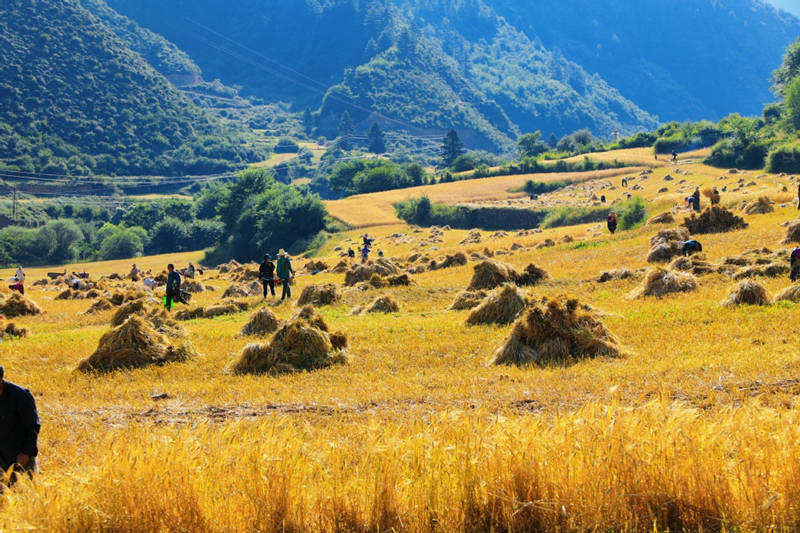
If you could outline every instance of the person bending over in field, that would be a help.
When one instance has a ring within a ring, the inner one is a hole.
[[[263,297],[266,299],[268,295],[268,289],[273,297],[276,295],[275,290],[275,280],[274,282],[275,265],[271,260],[270,254],[265,254],[264,259],[259,268],[259,276],[262,282],[263,288]]]
[[[688,240],[683,243],[682,252],[682,256],[687,256],[691,255],[695,253],[702,252],[702,245],[696,240]]]
[[[195,268],[192,262],[189,262],[188,266],[183,272],[184,277],[192,279],[194,279],[195,275]]]
[[[607,225],[608,229],[612,235],[614,234],[617,228],[617,221],[615,212],[611,211],[613,212],[610,212],[607,218]]]
[[[166,285],[166,295],[164,303],[165,307],[168,311],[170,310],[174,301],[181,301],[180,296],[180,292],[181,278],[179,273],[174,268],[174,264],[168,264],[167,269],[168,269],[168,273]]]
[[[3,367],[0,365],[0,489],[4,485],[12,485],[20,473],[31,475],[37,471],[37,465],[36,458],[38,454],[37,444],[40,427],[40,422],[34,398],[28,390],[9,382],[3,380],[4,374]]]
[[[281,301],[291,298],[291,291],[290,289],[291,279],[294,275],[294,271],[291,265],[290,257],[282,248],[278,254],[279,256],[276,268],[277,277],[281,280],[282,290],[282,294]]]
[[[794,282],[800,279],[800,248],[796,248],[791,252],[790,259],[790,281]]]

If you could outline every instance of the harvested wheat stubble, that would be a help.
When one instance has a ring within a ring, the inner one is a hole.
[[[665,224],[674,223],[675,219],[671,212],[665,212],[658,215],[652,216],[646,223],[646,225]]]
[[[89,315],[96,314],[101,312],[110,310],[114,308],[114,306],[109,300],[105,298],[101,298],[94,302],[88,310],[84,312],[85,315]]]
[[[800,284],[797,284],[786,288],[780,291],[775,297],[775,301],[783,301],[800,302]]]
[[[512,284],[507,284],[494,290],[487,298],[471,311],[466,321],[467,325],[486,324],[507,324],[513,322],[519,314],[527,305],[527,299],[521,294],[516,286]]]
[[[727,307],[731,307],[741,305],[771,305],[772,299],[767,290],[761,285],[756,282],[750,280],[746,280],[739,283],[732,291],[726,300],[723,301],[721,305]]]
[[[763,196],[749,203],[744,206],[744,212],[749,215],[762,214],[773,212],[774,208],[772,200],[764,196]]]
[[[602,356],[614,357],[623,355],[623,350],[614,336],[608,331],[595,313],[579,304],[578,300],[564,298],[546,301],[541,305],[528,309],[515,324],[511,334],[500,348],[496,351],[492,362],[496,364],[533,365],[562,364],[581,359]]]
[[[787,226],[787,232],[786,236],[782,242],[783,244],[800,243],[800,220],[795,220]]]
[[[151,327],[147,321],[141,317],[134,315],[129,318],[122,324],[114,328],[102,336],[94,353],[78,365],[78,370],[86,372],[95,371],[104,372],[128,368],[137,368],[187,360],[197,355],[193,346],[187,342],[174,343]]]
[[[232,365],[231,370],[238,374],[261,374],[268,373],[274,375],[304,370],[308,371],[330,367],[335,364],[342,364],[346,362],[346,357],[340,349],[335,348],[328,333],[314,326],[298,316],[281,326],[268,344],[252,344],[245,347],[238,360]],[[343,334],[336,334],[336,342],[338,346],[347,345],[346,338]],[[313,307],[309,312],[314,313]]]
[[[280,326],[280,322],[276,315],[269,309],[263,308],[253,314],[241,330],[240,335],[245,336],[265,336],[274,333]]]
[[[599,283],[603,283],[614,280],[624,280],[634,278],[638,276],[638,273],[626,268],[622,268],[614,270],[601,272],[601,273],[597,281]]]
[[[650,239],[651,248],[647,257],[647,262],[665,262],[669,261],[674,257],[682,254],[683,246],[683,241],[689,240],[690,236],[688,230],[682,227],[677,227],[669,229],[659,230],[657,234]]]
[[[749,226],[744,220],[725,208],[718,206],[712,206],[701,213],[700,215],[694,214],[684,220],[683,225],[688,229],[691,234],[721,233],[739,229],[744,229]]]
[[[326,284],[324,285],[310,285],[304,288],[298,300],[298,305],[311,305],[318,306],[331,305],[341,300],[341,296],[335,284]]]
[[[14,293],[0,305],[0,313],[9,318],[13,318],[19,316],[32,316],[41,314],[42,310],[36,303],[25,296],[18,293]]]
[[[697,287],[696,280],[693,275],[685,273],[673,272],[657,267],[649,270],[640,286],[629,294],[629,299],[634,299],[649,296],[661,297],[667,294],[674,293],[694,291]]]

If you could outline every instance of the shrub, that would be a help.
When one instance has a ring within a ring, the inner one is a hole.
[[[766,169],[770,172],[777,173],[785,172],[788,173],[796,173],[800,172],[800,143],[794,143],[781,145],[770,151],[767,157]]]
[[[620,229],[627,230],[636,227],[644,222],[646,215],[646,206],[644,200],[639,197],[634,197],[625,203],[623,207],[617,211],[617,216]]]

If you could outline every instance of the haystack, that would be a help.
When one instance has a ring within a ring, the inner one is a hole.
[[[83,314],[89,315],[98,313],[110,310],[114,308],[113,304],[107,299],[102,298],[94,302],[94,304]]]
[[[481,242],[481,235],[480,231],[476,230],[471,230],[467,235],[460,243],[460,245],[477,244]]]
[[[104,372],[127,368],[138,368],[172,362],[184,361],[197,355],[192,345],[184,342],[178,343],[172,342],[152,328],[150,324],[142,318],[134,315],[119,326],[106,333],[102,336],[94,353],[78,365],[78,370],[86,372],[93,371]]]
[[[696,256],[682,257],[678,257],[671,262],[668,267],[669,270],[677,270],[685,272],[689,272],[695,275],[701,275],[717,272],[717,266],[709,262],[702,259],[702,256]]]
[[[291,320],[295,321],[299,320],[303,320],[310,325],[328,333],[329,329],[328,326],[324,319],[312,305],[305,305],[297,311]]]
[[[251,291],[249,287],[245,285],[241,284],[232,284],[223,292],[222,297],[223,299],[248,297],[251,296]]]
[[[298,305],[311,305],[318,306],[331,305],[341,300],[341,296],[335,284],[326,284],[324,285],[310,285],[304,288],[298,300]]]
[[[696,290],[697,286],[696,280],[693,275],[685,273],[674,272],[655,267],[648,271],[641,285],[635,290],[629,294],[629,298],[634,299],[649,296],[661,297],[666,294],[672,293],[685,292]]]
[[[733,276],[735,280],[745,279],[755,277],[778,277],[783,276],[789,273],[789,266],[782,263],[769,263],[767,264],[759,264],[743,268],[735,272]]]
[[[772,298],[763,286],[750,280],[740,282],[738,286],[734,288],[726,300],[722,301],[723,306],[729,307],[741,305],[770,305],[772,302]]]
[[[379,289],[387,286],[388,284],[386,280],[383,277],[376,273],[374,273],[370,278],[367,283],[373,288]]]
[[[13,318],[19,316],[33,316],[41,314],[42,312],[41,308],[33,301],[21,294],[14,292],[10,297],[0,304],[0,313],[9,318]]]
[[[614,280],[624,280],[636,277],[637,273],[629,269],[625,268],[622,268],[614,270],[601,272],[601,273],[597,281],[599,283],[603,283]]]
[[[349,266],[348,262],[344,260],[341,260],[338,264],[331,269],[332,272],[337,273],[343,273],[347,271]]]
[[[320,272],[324,271],[328,269],[328,265],[321,261],[317,261],[311,260],[304,265],[304,269],[309,272]]]
[[[550,300],[539,306],[530,309],[516,322],[512,332],[503,345],[494,353],[493,364],[513,364],[518,366],[535,364],[540,366],[552,363],[565,363],[576,360],[601,356],[621,356],[623,351],[615,337],[607,330],[596,314],[581,306],[576,299],[567,299],[566,301]]]
[[[683,242],[689,240],[690,236],[686,228],[680,227],[661,230],[654,236],[650,240],[651,248],[647,257],[647,262],[667,262],[677,255],[681,255],[683,248]]]
[[[512,284],[507,284],[502,287],[494,290],[482,303],[471,311],[466,321],[468,325],[485,324],[507,324],[514,321],[527,304],[526,298],[521,294],[516,286]]]
[[[797,284],[786,288],[780,291],[775,297],[775,301],[783,301],[800,302],[800,284]]]
[[[762,214],[770,213],[774,211],[773,202],[768,198],[763,196],[747,204],[744,208],[744,212],[749,215]]]
[[[516,281],[518,274],[511,266],[497,261],[487,260],[473,266],[474,272],[468,290],[472,291],[484,289],[493,289],[507,283]]]
[[[196,293],[203,292],[209,290],[214,290],[213,287],[208,287],[202,284],[201,282],[192,280],[188,280],[181,283],[180,289],[187,292],[192,293]]]
[[[68,288],[60,293],[55,297],[55,300],[66,300],[85,299],[86,295],[82,292],[73,290]]]
[[[787,233],[785,238],[783,239],[782,244],[800,243],[800,220],[795,220],[787,226]]]
[[[109,301],[115,306],[119,306],[126,302],[143,298],[147,298],[147,294],[142,291],[134,290],[130,289],[124,292],[117,292],[113,294],[109,297]]]
[[[430,262],[429,266],[430,270],[436,270],[458,266],[466,265],[468,261],[466,254],[462,252],[457,252],[454,254],[448,254]]]
[[[269,309],[264,308],[259,310],[250,317],[249,321],[245,324],[240,333],[243,336],[265,336],[274,332],[280,327],[280,322],[276,315]]]
[[[129,302],[121,306],[113,315],[111,321],[111,325],[115,327],[120,325],[132,315],[145,315],[146,303],[144,299],[140,299]]]
[[[28,330],[25,328],[19,328],[13,323],[7,323],[4,327],[0,333],[0,337],[11,337],[24,338],[28,336]]]
[[[674,216],[669,212],[665,212],[658,215],[651,217],[646,223],[646,225],[667,224],[674,223],[675,221]]]
[[[377,298],[368,306],[361,310],[360,314],[383,313],[395,313],[399,311],[399,306],[390,296],[386,295]]]
[[[535,248],[537,249],[541,249],[555,246],[556,243],[551,239],[550,238],[546,238],[545,240],[537,244],[536,244]]]
[[[346,349],[348,345],[348,341],[345,333],[341,332],[334,332],[329,335],[330,340],[334,350],[342,350]]]
[[[366,264],[353,264],[345,273],[345,280],[344,282],[345,286],[353,286],[361,282],[368,281],[375,272],[371,266]]]
[[[232,260],[227,263],[222,264],[217,266],[218,273],[229,273],[238,268],[242,265],[235,260]]]
[[[240,312],[239,306],[232,302],[224,303],[225,302],[210,306],[204,307],[202,313],[202,318],[212,318],[225,315],[234,314]]]
[[[202,306],[182,309],[175,313],[175,319],[181,321],[198,319],[203,317],[203,313],[204,309]]]
[[[479,305],[487,297],[487,293],[483,291],[462,291],[456,298],[449,308],[451,310],[462,310],[471,309]]]
[[[720,233],[734,230],[747,228],[748,224],[744,220],[725,208],[715,205],[705,210],[699,215],[693,214],[684,220],[683,225],[688,229],[691,234],[697,234]]]
[[[528,264],[521,274],[516,275],[515,280],[516,284],[519,285],[531,286],[536,285],[540,282],[548,278],[547,272],[533,264]]]
[[[330,367],[335,364],[342,364],[347,361],[343,352],[333,347],[329,334],[301,320],[292,320],[280,328],[275,334],[269,344],[252,344],[245,347],[239,358],[231,367],[233,372],[239,374],[261,374],[268,373],[274,375],[304,370],[309,371]],[[337,344],[341,345],[343,339],[337,338]]]
[[[398,275],[387,278],[386,281],[390,287],[403,286],[410,286],[415,284],[413,280],[408,273],[403,273]]]

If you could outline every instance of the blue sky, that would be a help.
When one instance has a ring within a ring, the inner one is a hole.
[[[800,17],[800,0],[768,0],[773,4],[799,17]]]

